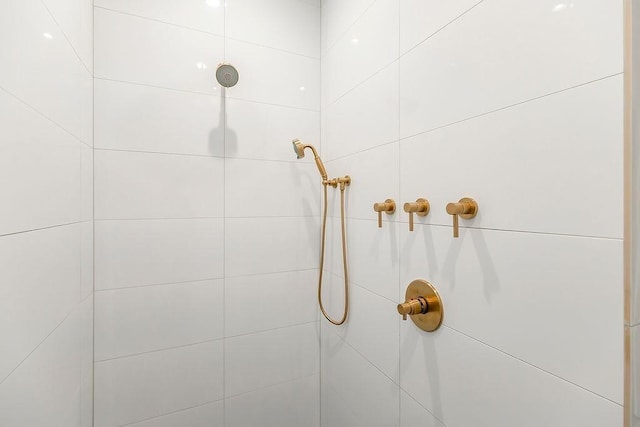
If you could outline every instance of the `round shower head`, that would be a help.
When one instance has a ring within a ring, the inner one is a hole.
[[[231,65],[223,63],[219,65],[216,71],[216,78],[219,83],[224,87],[232,87],[236,85],[239,79],[239,75],[237,69]]]
[[[294,151],[296,154],[298,159],[300,159],[304,157],[304,147],[302,143],[297,139],[294,139],[292,142]]]

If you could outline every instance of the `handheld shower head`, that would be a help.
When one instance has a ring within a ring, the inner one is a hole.
[[[296,154],[298,159],[303,158],[304,156],[304,149],[309,148],[312,150],[316,164],[322,179],[326,181],[328,178],[326,170],[322,162],[315,149],[312,145],[306,145],[297,139],[294,139],[292,142],[294,150]]]

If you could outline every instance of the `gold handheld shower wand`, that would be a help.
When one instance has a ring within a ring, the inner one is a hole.
[[[348,279],[348,272],[346,252],[345,210],[344,192],[346,186],[350,185],[352,179],[348,176],[328,179],[326,170],[315,148],[311,145],[304,144],[296,138],[292,141],[294,150],[298,159],[304,158],[304,149],[309,148],[312,150],[317,167],[322,178],[324,200],[323,205],[323,213],[321,239],[321,249],[318,288],[318,301],[321,312],[328,321],[336,325],[340,325],[345,322],[348,314],[349,304]],[[327,209],[327,187],[331,186],[335,188],[340,185],[341,199],[341,222],[342,252],[344,276],[344,308],[342,318],[337,321],[331,318],[327,313],[324,308],[322,300],[322,285],[324,262],[326,231]]]

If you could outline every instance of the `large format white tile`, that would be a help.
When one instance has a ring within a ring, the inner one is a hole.
[[[130,424],[131,427],[222,427],[224,424],[224,401],[220,400],[212,403],[206,404],[176,412],[172,414],[153,418],[138,423]]]
[[[226,399],[225,404],[225,427],[243,427],[257,425],[268,427],[294,426],[299,427],[319,427],[319,374],[311,376],[248,393]]]
[[[622,68],[622,2],[606,3],[595,0],[583,0],[572,2],[573,7],[558,8],[558,2],[546,1],[515,2],[508,0],[484,1],[449,26],[400,59],[401,135],[408,136],[437,127],[621,72]]]
[[[93,72],[93,0],[43,0],[46,6],[80,58],[89,71]]]
[[[0,90],[0,187],[3,198],[3,206],[0,212],[0,235],[80,221],[82,216],[83,198],[83,171],[86,164],[83,147],[90,152],[90,148],[4,91]]]
[[[378,427],[397,426],[399,419],[399,386],[390,379],[346,343],[329,331],[323,350],[323,372],[324,380],[322,390],[322,425],[328,427],[339,426],[360,427],[373,426]]]
[[[193,407],[221,399],[223,395],[223,341],[215,341],[206,343],[95,363],[95,427],[119,426]]]
[[[223,219],[183,219],[181,220],[135,220],[97,221],[95,227],[96,236],[95,247],[95,286],[96,290],[212,279],[223,277]]]
[[[0,310],[3,319],[0,323],[0,335],[3,341],[2,356],[0,360],[0,381],[4,380],[10,372],[66,318],[80,301],[81,293],[81,223],[37,231],[0,237]]]
[[[138,423],[128,424],[128,426],[135,427],[183,427],[187,426],[192,427],[220,427],[224,425],[224,400],[219,401],[198,406],[173,413],[173,414],[156,417]]]
[[[394,62],[341,98],[327,108],[327,158],[332,159],[359,152],[386,143],[395,141],[399,139],[399,120],[398,113],[399,109],[398,86],[398,62]]]
[[[225,273],[227,277],[265,273],[271,273],[307,269],[318,268],[319,237],[319,220],[314,217],[283,217],[279,218],[228,218],[225,222]]]
[[[226,217],[277,216],[312,216],[318,214],[318,207],[320,202],[321,178],[315,166],[306,162],[302,163],[237,159],[226,159],[225,166],[225,213]]]
[[[352,0],[348,1],[340,0],[323,0],[321,5],[322,9],[321,29],[322,45],[322,51],[325,53],[376,0]]]
[[[320,111],[320,64],[319,60],[249,43],[226,39],[226,62],[233,64],[239,72],[239,80],[236,86],[225,90],[228,97],[306,109],[316,111]]]
[[[223,217],[224,213],[224,162],[223,158],[101,150],[96,150],[95,157],[96,219],[169,218]]]
[[[426,334],[409,321],[402,323],[400,348],[402,388],[448,426],[511,427],[515,424],[521,427],[561,427],[572,425],[595,427],[621,425],[623,412],[621,406],[552,375],[522,362],[446,327],[442,327],[434,333]]]
[[[461,220],[460,224],[476,227],[622,238],[622,78],[617,76],[410,138],[400,143],[402,195],[404,199],[414,198],[421,194],[431,202],[432,211],[425,219],[427,223],[452,225],[452,217],[445,212],[445,205],[465,196],[474,198],[479,204],[478,216],[472,220]]]
[[[177,2],[170,0],[138,0],[134,1],[122,0],[94,0],[95,6],[114,10],[151,19],[211,33],[223,36],[225,32],[225,13],[224,0],[184,0]]]
[[[78,306],[6,380],[0,383],[0,425],[9,426],[87,427],[91,425],[91,371],[87,372],[86,361],[91,361],[91,352],[92,342],[91,337],[83,333],[86,329],[85,322],[91,322],[91,299]],[[3,359],[5,351],[9,346],[3,346]]]
[[[296,138],[308,144],[318,145],[320,138],[320,112],[227,98],[225,101],[226,115],[225,157],[248,158],[270,160],[296,161],[296,157],[292,148],[291,141]],[[314,162],[310,155],[300,162]]]
[[[350,305],[348,321],[341,326],[334,329],[336,333],[381,371],[395,382],[399,382],[398,365],[399,367],[398,350],[399,316],[396,309],[397,303],[370,292],[352,282],[350,286]]]
[[[412,48],[437,32],[477,4],[481,3],[481,0],[459,0],[443,2],[436,0],[400,0],[400,52],[403,53]]]
[[[216,66],[224,60],[224,42],[222,37],[137,17],[100,8],[95,9],[95,77],[212,94],[220,91],[214,75]]]
[[[213,340],[223,338],[223,305],[224,283],[222,279],[217,280],[100,291],[95,294],[95,331],[95,357],[97,361]]]
[[[224,98],[204,94],[152,87],[108,80],[95,79],[95,144],[97,148],[201,155],[224,156]]]
[[[225,336],[232,336],[316,321],[318,315],[316,297],[318,271],[313,269],[292,272],[234,277],[225,279],[224,305],[225,309]],[[252,306],[251,310],[242,309],[248,304]]]
[[[326,62],[327,102],[333,102],[343,94],[397,59],[399,54],[398,39],[399,35],[398,22],[398,0],[377,0],[364,14],[339,40],[329,51],[324,58]]]
[[[226,36],[232,38],[280,49],[307,56],[319,58],[320,54],[320,9],[316,6],[305,3],[298,0],[272,0],[268,2],[260,0],[234,0],[227,3],[226,20]]]
[[[225,395],[229,397],[312,375],[319,372],[319,336],[317,322],[289,327],[230,338],[225,339]]]
[[[623,332],[619,320],[623,318],[622,255],[622,242],[617,240],[584,238],[481,230],[466,230],[459,239],[452,239],[451,228],[419,226],[415,232],[401,234],[401,276],[399,293],[403,294],[406,287],[413,279],[422,278],[432,282],[444,300],[445,324],[507,353],[616,402],[622,403],[623,379],[621,361],[623,357]]]
[[[8,91],[86,143],[91,145],[92,137],[92,78],[41,1],[37,0],[10,0],[0,3],[0,63],[7,64],[0,71],[0,87]]]
[[[425,409],[409,395],[404,390],[400,390],[400,427],[410,427],[414,426],[431,427],[446,427],[441,422],[436,419],[433,415]]]

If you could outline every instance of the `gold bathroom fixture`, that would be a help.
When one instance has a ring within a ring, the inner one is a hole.
[[[346,249],[345,210],[345,188],[351,184],[351,176],[346,176],[329,179],[325,168],[316,150],[312,145],[304,144],[296,138],[292,142],[294,151],[299,159],[304,157],[304,151],[307,147],[312,150],[317,168],[322,178],[323,196],[323,214],[321,232],[321,245],[319,274],[317,292],[319,306],[322,313],[329,322],[335,325],[341,325],[346,321],[349,309],[349,295],[348,284],[349,280]],[[324,264],[327,212],[328,203],[327,188],[330,186],[334,188],[339,186],[341,195],[340,200],[342,251],[342,255],[344,279],[344,305],[343,314],[340,320],[334,320],[325,310],[322,299],[322,288]]]
[[[383,212],[389,215],[395,214],[396,206],[395,201],[391,199],[386,199],[385,202],[378,203],[374,203],[373,207],[374,211],[378,213],[378,228],[382,228],[382,214]]]
[[[416,326],[425,331],[430,332],[437,330],[442,323],[444,310],[441,298],[433,285],[426,281],[421,279],[416,279],[408,285],[405,295],[405,302],[397,305],[398,313],[402,315],[405,321],[408,314]]]
[[[409,231],[413,231],[414,229],[413,215],[414,213],[419,216],[425,216],[429,213],[430,209],[430,204],[426,199],[422,198],[418,198],[415,202],[410,203],[410,202],[404,204],[404,211],[409,213]]]
[[[474,218],[477,214],[478,210],[478,205],[474,200],[470,198],[465,197],[460,199],[457,203],[451,203],[447,204],[446,209],[447,213],[453,216],[453,237],[458,239],[459,235],[459,225],[458,216],[462,217],[464,219],[470,219]]]

